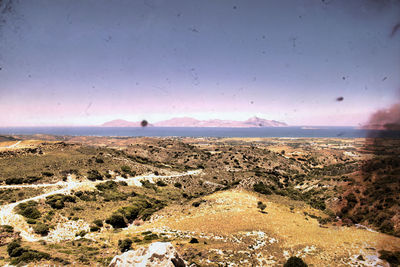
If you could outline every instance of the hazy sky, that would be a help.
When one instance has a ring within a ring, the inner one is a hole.
[[[178,116],[189,116],[201,119],[217,118],[243,120],[255,115],[268,119],[280,120],[292,125],[355,125],[365,122],[370,114],[397,101],[400,86],[400,30],[391,36],[392,29],[400,22],[400,1],[362,0],[244,1],[179,1],[163,0],[119,1],[103,0],[83,1],[73,0],[59,1],[49,0],[15,1],[3,0],[0,13],[0,126],[33,125],[94,125],[118,118],[134,121],[146,119],[151,122]],[[344,97],[343,101],[336,101],[336,97]]]

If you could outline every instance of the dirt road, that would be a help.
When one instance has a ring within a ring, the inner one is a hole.
[[[34,201],[44,199],[49,196],[57,194],[70,194],[73,189],[77,189],[83,187],[88,187],[108,181],[124,181],[133,186],[141,186],[141,180],[146,180],[153,183],[155,180],[159,180],[190,175],[200,175],[203,170],[195,170],[187,172],[162,176],[158,176],[154,174],[126,178],[118,177],[115,179],[111,179],[95,181],[91,181],[87,180],[83,181],[77,181],[72,178],[72,176],[68,176],[67,181],[50,184],[19,185],[6,185],[0,186],[0,189],[32,188],[55,187],[61,187],[52,191],[30,198],[26,199],[10,204],[4,205],[0,207],[0,225],[10,225],[14,227],[15,231],[19,231],[22,238],[27,241],[34,242],[45,238],[39,236],[34,233],[32,228],[28,225],[23,217],[14,212],[14,208],[19,204],[32,200]]]

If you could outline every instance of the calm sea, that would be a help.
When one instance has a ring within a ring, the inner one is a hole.
[[[133,136],[164,137],[170,136],[179,137],[294,137],[337,137],[348,138],[371,137],[389,137],[400,138],[400,131],[374,131],[358,129],[351,127],[315,127],[311,128],[301,127],[273,127],[251,128],[223,128],[201,127],[197,128],[187,127],[96,127],[0,127],[0,134],[11,134],[20,135],[43,134],[79,136],[122,136],[120,137]]]

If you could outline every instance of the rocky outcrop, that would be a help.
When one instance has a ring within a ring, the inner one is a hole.
[[[140,248],[136,250],[131,250],[124,253],[120,255],[115,256],[112,260],[109,266],[112,267],[120,267],[137,266],[150,267],[154,266],[177,267],[182,267],[186,266],[185,262],[182,260],[176,250],[170,242],[156,242],[145,248]]]

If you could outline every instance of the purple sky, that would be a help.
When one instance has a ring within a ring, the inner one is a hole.
[[[357,125],[366,121],[372,112],[396,102],[400,86],[400,30],[391,37],[392,28],[400,21],[400,2],[395,0],[378,1],[374,0],[230,1],[171,1],[159,0],[125,1],[96,0],[88,1],[11,1],[11,10],[1,11],[10,0],[3,0],[0,10],[0,80],[0,126],[65,125],[95,125],[117,118],[135,121],[146,119],[151,122],[182,116],[209,119],[213,118],[243,120],[253,116],[283,121],[291,125]],[[335,101],[342,95],[343,101]]]

